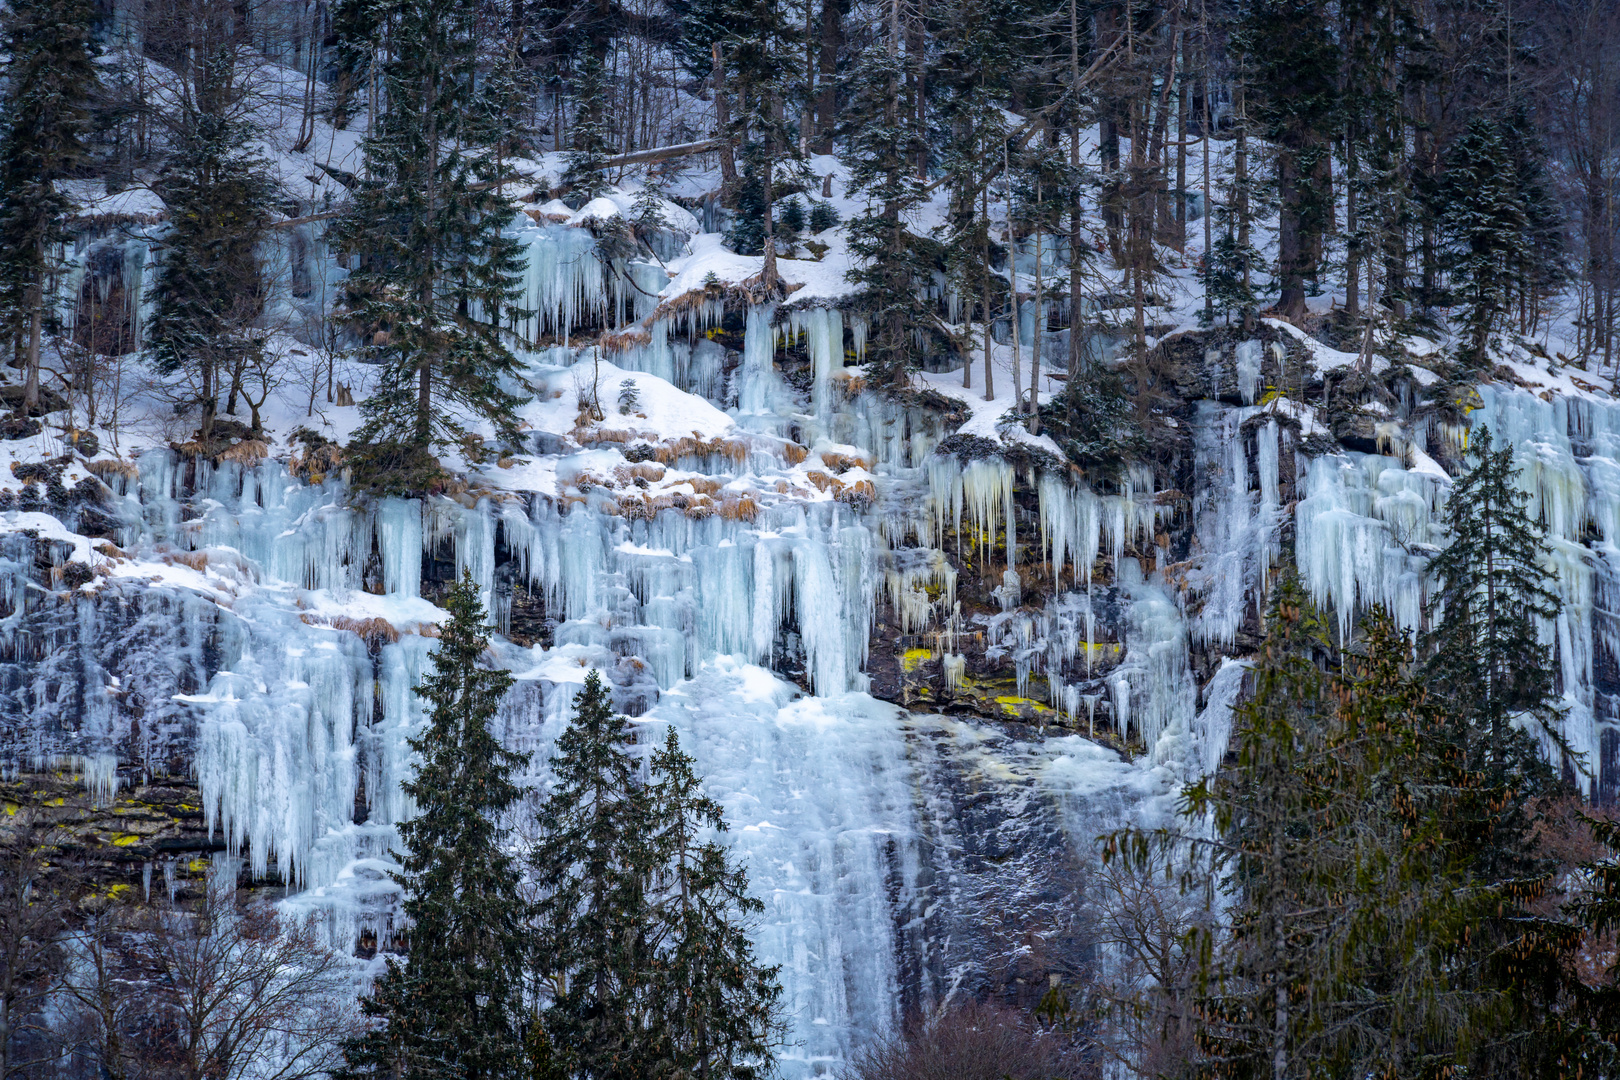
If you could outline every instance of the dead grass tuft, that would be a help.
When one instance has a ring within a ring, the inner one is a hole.
[[[747,522],[752,522],[756,520],[760,507],[750,495],[740,495],[725,498],[720,505],[719,513],[722,518]]]

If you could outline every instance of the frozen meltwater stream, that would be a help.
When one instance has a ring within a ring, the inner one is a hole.
[[[822,1074],[901,1014],[986,985],[995,919],[1028,898],[1047,866],[1089,858],[1099,832],[1168,814],[1179,781],[1220,762],[1245,667],[1235,658],[1195,667],[1191,649],[1225,649],[1256,606],[1284,535],[1283,486],[1298,489],[1295,554],[1309,588],[1350,620],[1357,606],[1382,599],[1408,619],[1447,482],[1431,462],[1349,454],[1308,460],[1263,406],[1199,405],[1190,469],[1193,549],[1173,579],[1144,571],[1125,549],[1154,552],[1168,513],[1156,496],[1171,480],[1135,468],[1118,494],[1097,494],[1057,471],[1026,478],[1000,459],[966,461],[934,451],[947,432],[925,413],[863,395],[833,409],[843,328],[834,314],[752,312],[740,367],[727,377],[712,342],[660,321],[645,346],[595,367],[585,351],[554,350],[534,362],[533,461],[479,476],[475,495],[353,504],[337,482],[308,486],[277,462],[212,467],[153,450],[114,485],[124,556],[98,555],[53,523],[46,528],[106,572],[69,602],[51,607],[28,590],[33,554],[15,530],[50,518],[12,514],[0,556],[7,722],[29,767],[70,757],[103,793],[141,772],[194,772],[209,825],[261,875],[283,874],[295,908],[322,913],[336,943],[388,931],[397,893],[387,876],[398,824],[414,811],[398,787],[412,766],[406,741],[423,720],[411,688],[429,662],[439,610],[421,593],[468,569],[480,585],[499,631],[547,620],[547,645],[497,638],[496,659],[519,680],[498,720],[504,741],[535,756],[527,782],[540,789],[572,694],[593,666],[653,743],[674,724],[727,816],[765,910],[756,932],[762,959],[780,966],[790,1031],[782,1062],[789,1076]],[[1508,392],[1474,414],[1520,446],[1526,481],[1552,526],[1565,611],[1544,630],[1560,649],[1570,742],[1606,764],[1615,751],[1615,699],[1593,658],[1615,655],[1613,564],[1620,539],[1620,407],[1552,402]],[[990,652],[1083,732],[1104,716],[1146,750],[1130,762],[1088,738],[908,713],[867,693],[867,649],[880,599],[909,633],[931,640],[948,679],[961,670],[960,634],[982,632]],[[956,540],[998,536],[1053,563],[1061,592],[1027,597],[1011,569],[998,592],[1004,611],[970,626],[953,603],[957,566],[981,556]],[[571,445],[580,362],[610,403],[634,387],[662,457],[625,454],[636,433]],[[813,386],[794,393],[770,364],[781,333],[805,336]],[[1116,626],[1118,653],[1104,673],[1099,626]],[[869,498],[834,499],[828,462],[845,462],[838,483]]]

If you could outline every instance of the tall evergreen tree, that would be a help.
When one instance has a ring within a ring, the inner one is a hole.
[[[1411,0],[1347,0],[1339,5],[1344,49],[1342,108],[1346,259],[1345,264],[1346,306],[1350,315],[1365,314],[1362,345],[1363,364],[1370,364],[1375,331],[1383,311],[1400,312],[1409,298],[1404,268],[1406,237],[1414,220],[1408,132],[1411,125],[1411,102],[1422,93],[1426,51],[1419,13]]]
[[[1568,754],[1559,730],[1551,650],[1541,639],[1537,622],[1555,617],[1558,607],[1545,566],[1546,546],[1541,530],[1526,512],[1530,496],[1516,485],[1513,446],[1495,447],[1490,429],[1482,429],[1470,449],[1478,464],[1453,484],[1445,513],[1452,540],[1429,564],[1436,583],[1427,614],[1425,681],[1444,705],[1448,723],[1438,733],[1476,779],[1477,797],[1451,811],[1448,829],[1467,843],[1471,861],[1468,888],[1492,901],[1476,922],[1456,963],[1474,979],[1479,1002],[1471,1017],[1465,1058],[1473,1076],[1573,1076],[1559,1060],[1570,1044],[1570,958],[1580,939],[1576,926],[1538,910],[1556,867],[1537,850],[1533,833],[1536,798],[1555,792],[1556,782],[1539,742],[1556,754]],[[1566,757],[1567,767],[1584,766]]]
[[[1485,795],[1480,779],[1446,740],[1434,737],[1444,727],[1446,706],[1418,677],[1410,637],[1380,608],[1363,620],[1362,635],[1339,680],[1328,763],[1318,780],[1335,789],[1334,809],[1317,839],[1323,848],[1325,896],[1337,897],[1341,911],[1320,961],[1326,976],[1313,1004],[1312,1028],[1321,1033],[1320,1062],[1335,1074],[1350,1076],[1435,1076],[1443,1074],[1469,1040],[1467,1028],[1479,1001],[1475,976],[1464,961],[1473,930],[1497,910],[1502,899],[1496,890],[1476,887],[1471,878],[1476,839],[1456,827],[1456,820],[1474,818]]]
[[[1442,263],[1449,272],[1453,291],[1463,307],[1464,340],[1458,354],[1465,367],[1478,371],[1488,370],[1490,336],[1500,328],[1510,308],[1514,269],[1522,263],[1529,222],[1517,186],[1515,163],[1503,125],[1492,117],[1477,117],[1449,151],[1447,175],[1440,187],[1447,255]]]
[[[536,906],[535,976],[551,1000],[541,1017],[551,1044],[573,1074],[595,1080],[651,1076],[669,1051],[647,1019],[653,998],[654,941],[649,891],[661,857],[653,838],[651,799],[641,775],[626,718],[613,710],[609,691],[594,669],[574,699],[574,721],[557,739],[553,787],[536,815],[541,834],[530,854],[530,869],[544,891]]]
[[[1620,1066],[1620,952],[1610,952],[1594,984],[1566,965],[1564,980],[1569,990],[1569,1007],[1563,1011],[1554,1052],[1565,1071],[1579,1076],[1612,1075]],[[1613,941],[1620,928],[1620,821],[1581,815],[1581,819],[1605,856],[1590,858],[1577,868],[1585,888],[1567,908],[1585,936],[1587,947],[1601,941]]]
[[[1201,946],[1208,990],[1198,1003],[1205,1075],[1216,1077],[1271,1077],[1276,1080],[1303,1074],[1301,1064],[1323,1048],[1311,1040],[1311,1004],[1328,973],[1321,966],[1331,939],[1332,910],[1326,906],[1328,884],[1319,872],[1326,854],[1320,839],[1334,808],[1332,788],[1317,782],[1331,765],[1332,680],[1323,667],[1331,652],[1327,630],[1292,572],[1277,586],[1265,641],[1254,675],[1255,693],[1235,719],[1233,738],[1234,762],[1217,777],[1206,777],[1187,791],[1182,815],[1193,820],[1209,817],[1216,836],[1207,847],[1207,887],[1224,889],[1234,898],[1228,930],[1220,944],[1207,937]]]
[[[1331,151],[1330,135],[1337,119],[1340,52],[1330,21],[1327,0],[1243,0],[1234,43],[1243,56],[1249,101],[1264,137],[1276,146],[1276,191],[1279,202],[1278,243],[1279,312],[1292,319],[1305,314],[1305,282],[1317,276],[1323,240],[1332,216],[1332,190],[1328,181]]]
[[[74,175],[88,156],[85,140],[90,124],[89,103],[98,81],[92,46],[97,7],[89,0],[11,0],[0,19],[6,61],[6,89],[3,104],[4,134],[0,141],[0,307],[12,336],[22,345],[26,384],[19,408],[23,416],[38,407],[41,341],[49,315],[46,292],[52,247],[67,239],[61,225],[72,204],[56,185]]]
[[[984,387],[986,399],[994,398],[991,327],[999,304],[996,298],[998,281],[991,269],[991,246],[987,191],[991,172],[999,166],[1000,152],[1007,136],[1002,115],[989,92],[981,86],[971,84],[954,88],[944,104],[946,134],[941,162],[950,181],[946,219],[936,232],[943,251],[948,284],[964,310],[963,323],[971,323],[975,308],[979,313],[981,347],[985,356]],[[985,52],[982,34],[967,36],[945,62],[968,68]],[[972,344],[972,327],[967,325],[963,337],[963,386],[972,386],[972,360],[966,351]]]
[[[574,700],[575,721],[557,740],[556,784],[539,810],[540,836],[529,861],[541,888],[533,962],[537,983],[549,1001],[540,1018],[546,1062],[573,1075],[592,1078],[741,1076],[770,1070],[780,993],[775,969],[759,966],[747,935],[748,921],[763,905],[747,894],[747,879],[718,838],[726,829],[720,806],[705,795],[672,730],[652,756],[645,780],[624,717],[613,711],[607,688],[594,670]]]
[[[681,751],[674,728],[669,729],[664,746],[652,755],[654,841],[664,866],[658,876],[654,921],[658,942],[658,990],[656,1001],[669,1061],[676,1074],[706,1080],[767,1071],[777,1030],[781,988],[776,978],[777,968],[759,966],[747,933],[747,920],[763,910],[763,903],[747,894],[747,876],[718,839],[727,830],[721,806],[705,795],[692,769],[693,759]]]
[[[894,13],[883,30],[883,39],[861,53],[849,78],[844,160],[850,170],[850,191],[867,199],[865,211],[848,224],[849,247],[859,260],[848,275],[850,281],[863,287],[861,302],[871,327],[865,352],[875,382],[901,383],[935,342],[936,322],[932,309],[921,297],[922,288],[931,281],[933,267],[922,240],[907,227],[924,198],[924,186],[913,164],[928,151],[922,132],[917,129],[914,110],[905,107],[903,92],[910,68],[919,61],[902,47],[903,32]]]
[[[224,4],[200,5],[188,26],[194,53],[185,73],[188,91],[174,104],[167,127],[173,150],[155,184],[169,211],[171,226],[163,237],[158,271],[148,292],[156,307],[146,335],[155,365],[164,373],[182,376],[179,405],[200,411],[199,439],[212,442],[215,416],[232,410],[251,354],[264,347],[261,330],[255,325],[263,310],[268,284],[259,249],[270,221],[275,192],[268,163],[250,148],[258,131],[251,119],[253,102],[239,63],[246,44],[246,30],[233,9]]]
[[[1251,323],[1257,303],[1255,294],[1246,282],[1250,270],[1258,260],[1255,250],[1240,248],[1229,224],[1215,240],[1212,251],[1205,254],[1198,268],[1198,275],[1206,296],[1206,305],[1199,315],[1201,323],[1212,323],[1215,317],[1221,317],[1228,326],[1235,315],[1244,327]]]
[[[1544,564],[1547,549],[1542,531],[1526,512],[1530,496],[1514,482],[1517,471],[1512,445],[1496,446],[1490,429],[1479,429],[1470,450],[1478,464],[1453,484],[1444,511],[1451,541],[1428,565],[1436,584],[1427,611],[1429,626],[1424,636],[1426,680],[1448,704],[1456,725],[1453,735],[1473,767],[1488,773],[1498,785],[1546,783],[1541,754],[1516,719],[1528,717],[1558,746],[1551,652],[1538,631],[1538,621],[1554,618],[1559,606]]]
[[[604,164],[610,152],[608,118],[599,103],[607,96],[606,72],[600,60],[593,55],[586,55],[576,91],[580,104],[570,134],[571,146],[562,182],[573,202],[580,205],[605,193],[608,187]]]
[[[1540,308],[1569,282],[1565,254],[1564,223],[1547,169],[1550,155],[1527,102],[1516,101],[1503,122],[1508,151],[1514,163],[1514,184],[1525,225],[1514,270],[1514,288],[1519,308],[1519,332],[1526,335],[1536,332],[1541,313]]]
[[[502,747],[488,727],[513,679],[507,672],[481,666],[490,641],[477,586],[468,571],[449,593],[432,671],[416,689],[430,708],[427,728],[409,743],[422,760],[414,776],[401,787],[417,806],[417,815],[398,827],[405,849],[396,879],[404,890],[406,962],[391,960],[363,1010],[383,1024],[348,1042],[345,1077],[482,1080],[522,1076],[522,973],[525,954],[527,907],[518,890],[517,868],[507,850],[508,832],[499,821],[520,795],[511,775],[529,759]]]
[[[1187,831],[1202,856],[1188,867],[1188,884],[1226,893],[1230,925],[1200,930],[1200,1058],[1194,1073],[1208,1077],[1437,1076],[1467,1057],[1482,997],[1469,948],[1472,933],[1500,907],[1504,893],[1478,886],[1473,877],[1475,842],[1453,824],[1481,801],[1481,786],[1445,740],[1434,738],[1446,708],[1415,676],[1409,640],[1381,610],[1368,613],[1361,644],[1336,673],[1326,631],[1291,572],[1280,582],[1255,678],[1255,696],[1238,711],[1232,763],[1190,789],[1182,810],[1188,822],[1213,824],[1213,836],[1196,825]]]
[[[388,26],[392,51],[380,72],[386,105],[364,143],[367,178],[357,189],[349,212],[334,226],[334,239],[357,262],[346,281],[346,302],[369,356],[380,364],[378,386],[362,406],[367,420],[355,437],[364,449],[356,460],[372,486],[406,490],[422,488],[438,471],[434,451],[453,445],[476,457],[478,447],[467,439],[469,421],[486,420],[501,438],[515,438],[515,399],[501,384],[517,371],[504,326],[519,314],[521,254],[516,240],[503,234],[513,212],[497,184],[510,178],[496,135],[482,118],[501,112],[478,101],[488,88],[477,71],[477,0],[388,0],[373,11],[377,24]]]

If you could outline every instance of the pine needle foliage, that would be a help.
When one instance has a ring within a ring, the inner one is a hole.
[[[471,0],[388,0],[368,8],[374,27],[387,27],[392,52],[380,70],[386,105],[364,143],[367,179],[356,189],[349,211],[334,225],[333,239],[355,264],[346,280],[345,302],[364,357],[380,365],[377,388],[363,406],[366,419],[355,441],[382,449],[355,459],[384,466],[404,461],[414,468],[433,453],[453,446],[476,458],[476,445],[467,439],[469,421],[487,420],[502,439],[515,439],[516,398],[501,384],[517,374],[507,324],[526,313],[520,310],[522,253],[516,240],[504,234],[512,213],[498,182],[514,180],[498,135],[484,119],[504,110],[483,97],[506,90],[477,77],[478,5]],[[373,468],[372,488],[410,490]],[[374,31],[357,24],[351,31],[364,36]]]
[[[346,1044],[344,1077],[398,1077],[407,1080],[492,1080],[522,1076],[522,967],[525,955],[527,905],[518,890],[518,876],[501,819],[520,795],[512,776],[529,758],[503,748],[488,727],[512,681],[508,672],[482,666],[490,641],[478,587],[467,571],[450,592],[432,669],[416,688],[429,709],[427,728],[409,744],[421,760],[415,775],[401,786],[417,807],[417,815],[398,827],[405,849],[396,879],[404,890],[406,958],[403,964],[390,959],[373,995],[362,1003],[366,1014],[383,1024]]]
[[[1444,264],[1450,275],[1453,292],[1463,308],[1463,342],[1458,354],[1465,367],[1477,371],[1488,370],[1491,338],[1501,327],[1509,307],[1515,269],[1529,258],[1530,219],[1519,189],[1517,171],[1507,128],[1493,117],[1476,117],[1450,150],[1445,178],[1440,186],[1443,222],[1448,242]]]
[[[28,378],[26,408],[38,401],[40,342],[46,316],[46,279],[52,268],[49,255],[54,246],[70,239],[62,223],[73,204],[57,185],[75,175],[90,155],[85,141],[90,129],[90,99],[99,82],[92,41],[98,12],[89,0],[11,0],[0,15],[0,43],[5,55],[4,135],[0,139],[0,315],[12,337],[25,343]]]
[[[1181,810],[1186,829],[1114,839],[1113,850],[1142,860],[1154,842],[1176,851],[1184,888],[1206,891],[1206,903],[1227,908],[1227,921],[1193,930],[1201,986],[1195,999],[1199,1053],[1191,1072],[1211,1078],[1436,1077],[1447,1076],[1499,1030],[1504,1003],[1482,976],[1488,952],[1473,947],[1480,928],[1509,902],[1507,892],[1477,880],[1477,836],[1455,825],[1491,797],[1483,779],[1437,730],[1444,726],[1446,705],[1422,683],[1409,639],[1380,608],[1366,615],[1362,638],[1347,655],[1334,650],[1327,627],[1290,568],[1277,586],[1250,699],[1238,709],[1227,764],[1188,789]]]
[[[1209,887],[1222,889],[1234,898],[1229,929],[1221,940],[1203,930],[1198,946],[1204,991],[1199,997],[1201,1074],[1212,1077],[1293,1076],[1296,1057],[1310,1049],[1311,1001],[1320,984],[1332,916],[1324,904],[1329,887],[1319,838],[1329,829],[1334,793],[1320,781],[1331,765],[1330,746],[1334,700],[1330,671],[1331,648],[1327,626],[1309,601],[1295,575],[1289,573],[1277,586],[1265,641],[1254,672],[1254,696],[1235,717],[1231,764],[1216,777],[1206,777],[1187,790],[1182,810],[1184,818],[1209,821],[1217,839],[1204,846]]]
[[[541,1017],[548,1060],[573,1075],[594,1078],[668,1077],[743,1077],[769,1071],[779,1026],[776,969],[758,965],[747,930],[763,905],[747,893],[747,876],[722,843],[725,821],[720,806],[706,795],[672,729],[643,767],[624,717],[614,712],[607,687],[593,670],[574,700],[575,721],[559,738],[555,786],[537,813],[541,833],[529,860],[536,881],[542,884],[533,961],[538,983],[550,999]]]
[[[867,200],[865,210],[848,224],[849,248],[859,259],[847,275],[849,281],[863,288],[861,305],[872,326],[865,351],[874,384],[903,384],[922,357],[933,347],[938,325],[933,310],[920,294],[935,270],[930,250],[907,226],[926,197],[914,162],[928,154],[926,142],[915,124],[913,111],[903,107],[901,92],[916,60],[899,50],[899,29],[890,27],[887,41],[869,46],[857,59],[848,81],[849,96],[844,159],[850,171],[849,192]]]
[[[646,1076],[665,1051],[645,1021],[653,994],[650,884],[659,866],[659,852],[652,839],[652,805],[627,720],[613,709],[610,692],[594,669],[574,699],[574,721],[558,736],[553,787],[536,814],[540,835],[529,856],[531,873],[544,890],[536,905],[535,973],[552,1000],[542,1015],[549,1041],[574,1075],[600,1080]]]
[[[1611,948],[1620,932],[1620,821],[1584,815],[1580,818],[1606,856],[1590,859],[1577,868],[1584,888],[1566,910],[1585,935],[1581,946],[1595,950],[1609,942],[1608,962],[1595,985],[1576,977],[1566,979],[1574,1000],[1562,1016],[1557,1059],[1564,1071],[1579,1076],[1613,1075],[1620,1066],[1620,951]]]
[[[200,409],[200,438],[210,442],[214,417],[232,405],[226,386],[239,387],[246,364],[264,348],[264,332],[258,323],[271,285],[259,254],[276,196],[270,163],[251,148],[262,131],[252,118],[253,100],[247,91],[239,29],[222,12],[209,12],[196,28],[198,56],[192,68],[191,93],[177,101],[169,127],[172,154],[155,184],[168,209],[171,227],[163,237],[159,268],[147,293],[155,309],[146,334],[153,362],[166,375],[183,374],[185,390],[180,405]]]
[[[1547,549],[1542,530],[1526,513],[1531,496],[1517,485],[1513,446],[1497,446],[1489,428],[1479,430],[1470,449],[1478,464],[1453,484],[1444,512],[1451,542],[1428,565],[1436,585],[1426,611],[1429,627],[1423,638],[1426,680],[1447,703],[1453,720],[1452,734],[1468,757],[1470,767],[1488,773],[1498,786],[1519,783],[1524,796],[1534,793],[1525,785],[1543,785],[1548,779],[1535,743],[1516,720],[1527,719],[1555,746],[1560,746],[1552,680],[1553,660],[1536,624],[1557,616],[1558,606],[1545,565]]]
[[[1470,448],[1478,463],[1453,484],[1446,511],[1451,543],[1429,563],[1436,586],[1428,611],[1429,628],[1423,639],[1425,681],[1445,707],[1446,725],[1436,730],[1478,782],[1477,798],[1449,813],[1449,828],[1471,852],[1469,886],[1492,901],[1472,930],[1458,964],[1475,978],[1480,997],[1462,1059],[1479,1075],[1569,1077],[1563,1061],[1577,1043],[1572,1013],[1584,996],[1569,976],[1571,957],[1581,938],[1578,925],[1543,911],[1556,867],[1538,852],[1533,839],[1534,799],[1556,792],[1556,779],[1543,754],[1543,745],[1573,769],[1582,767],[1559,735],[1551,649],[1541,640],[1538,623],[1559,613],[1545,561],[1548,552],[1541,528],[1528,515],[1530,496],[1517,485],[1513,446],[1496,446],[1490,429],[1481,429]]]
[[[656,915],[659,937],[660,1022],[674,1074],[701,1078],[737,1076],[765,1071],[779,1032],[780,987],[776,968],[759,966],[748,933],[751,920],[763,911],[764,903],[749,895],[746,871],[737,864],[719,838],[727,831],[721,806],[704,794],[691,757],[682,752],[673,727],[651,759],[653,810],[657,831],[653,840],[664,862],[658,878]]]

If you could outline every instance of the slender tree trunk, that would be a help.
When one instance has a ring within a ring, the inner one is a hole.
[[[1033,434],[1039,434],[1039,395],[1041,356],[1045,333],[1044,301],[1042,267],[1043,245],[1042,227],[1038,224],[1035,236],[1036,246],[1035,259],[1036,273],[1033,302],[1034,306],[1031,341],[1031,368],[1028,412],[1031,418],[1029,431]],[[1037,206],[1040,206],[1040,187],[1037,183]]]
[[[1173,211],[1172,247],[1185,256],[1187,235],[1187,200],[1186,195],[1187,173],[1187,130],[1190,118],[1190,87],[1186,78],[1178,79],[1176,166],[1176,174]]]
[[[771,195],[772,179],[771,154],[767,153],[763,165],[764,211],[764,225],[763,260],[761,276],[763,287],[768,290],[773,289],[778,279],[776,249],[774,243],[773,210]]]
[[[1123,239],[1123,212],[1124,192],[1119,176],[1121,164],[1120,135],[1118,121],[1119,103],[1117,93],[1109,92],[1100,106],[1099,127],[1099,150],[1103,172],[1102,213],[1110,254],[1116,267],[1124,267],[1126,263]],[[1100,52],[1112,48],[1120,37],[1120,13],[1117,5],[1110,5],[1096,15],[1096,46]]]
[[[1020,330],[1021,316],[1016,267],[1016,241],[1013,230],[1011,193],[1009,189],[1006,216],[1007,277],[1009,286],[1010,336],[1012,359],[1012,373],[1015,408],[1021,411],[1023,402],[1022,395],[1021,349]],[[1010,177],[1010,162],[1005,142],[1003,172]]]
[[[730,131],[731,123],[720,44],[716,42],[711,45],[713,68],[713,86],[716,120],[716,136],[720,141],[719,153],[722,193],[727,197],[736,190],[737,180],[735,153]]]
[[[818,153],[829,154],[834,150],[833,134],[837,120],[837,63],[843,44],[842,18],[844,5],[843,0],[822,0],[819,57],[819,84],[816,108],[817,114],[817,134],[816,149]]]
[[[202,394],[202,414],[199,435],[202,442],[207,443],[212,441],[214,424],[217,413],[217,365],[213,358],[209,357],[201,364]]]
[[[29,308],[25,360],[25,382],[22,409],[22,416],[30,415],[39,407],[40,389],[40,369],[43,299],[43,281],[37,278],[26,292]]]
[[[1207,269],[1211,256],[1212,234],[1211,224],[1213,213],[1210,154],[1213,130],[1211,97],[1213,81],[1211,75],[1211,48],[1206,0],[1201,0],[1200,10],[1203,75],[1202,79],[1203,115],[1202,150],[1203,256]],[[1205,321],[1213,322],[1213,301],[1206,288],[1205,295]]]
[[[1358,212],[1358,195],[1359,155],[1357,150],[1356,127],[1353,121],[1347,125],[1345,137],[1346,181],[1345,185],[1346,285],[1346,313],[1353,317],[1359,314],[1360,305],[1359,284],[1362,247],[1357,237],[1359,225]]]
[[[991,281],[992,277],[989,241],[988,182],[981,186],[981,214],[985,223],[983,235],[983,306],[984,316],[983,339],[984,349],[983,356],[985,389],[984,398],[988,401],[994,400],[992,317]]]
[[[1237,223],[1237,243],[1241,253],[1242,277],[1245,293],[1252,288],[1252,270],[1248,253],[1251,249],[1251,214],[1249,192],[1249,162],[1247,142],[1246,97],[1243,79],[1241,75],[1235,82],[1236,127],[1234,147],[1234,198]],[[1253,325],[1252,307],[1245,307],[1243,315],[1244,330],[1251,330]]]
[[[1077,191],[1070,206],[1069,253],[1069,339],[1067,377],[1070,382],[1078,378],[1084,366],[1083,282],[1082,274],[1083,215],[1080,196]],[[1079,60],[1079,25],[1077,0],[1069,0],[1070,40],[1070,69],[1071,91],[1078,94],[1082,75]],[[1069,162],[1071,170],[1078,176],[1080,159],[1080,126],[1077,119],[1069,127]]]

